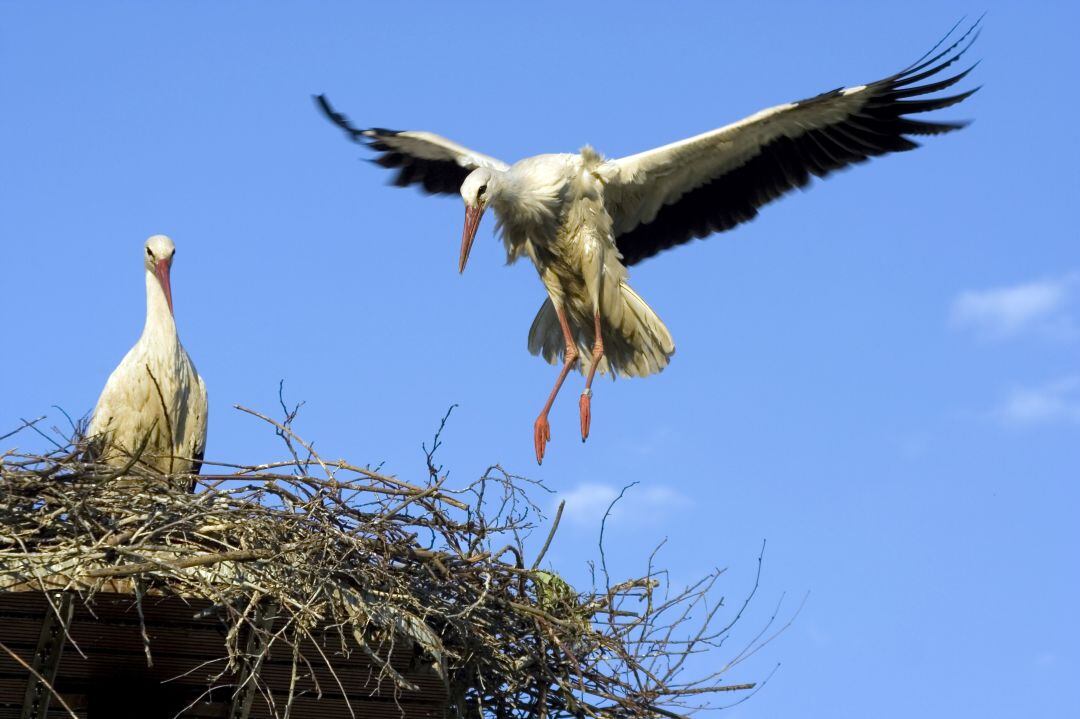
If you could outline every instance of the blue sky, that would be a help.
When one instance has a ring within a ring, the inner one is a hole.
[[[1080,248],[1073,215],[1080,184],[1075,83],[1077,4],[912,2],[902,6],[861,3],[501,4],[203,3],[0,3],[0,269],[5,350],[0,354],[0,429],[60,405],[75,415],[89,412],[106,377],[138,335],[144,314],[141,244],[151,233],[168,233],[179,246],[172,283],[181,335],[208,385],[211,405],[208,457],[232,461],[262,461],[281,452],[272,435],[232,403],[273,411],[281,378],[289,399],[307,401],[297,428],[325,452],[419,476],[421,449],[449,405],[457,403],[440,457],[455,477],[472,478],[493,462],[544,481],[568,501],[568,516],[549,558],[570,581],[585,582],[603,508],[621,485],[639,480],[609,526],[609,561],[620,574],[642,571],[644,553],[666,536],[662,559],[680,582],[720,565],[732,607],[750,587],[761,541],[768,539],[762,586],[737,638],[748,639],[785,591],[788,610],[809,590],[807,606],[789,631],[731,673],[730,681],[758,680],[782,663],[767,687],[726,717],[1079,716],[1080,583],[1076,572],[1080,415]],[[596,384],[590,441],[578,441],[575,378],[552,413],[553,441],[542,469],[532,458],[531,426],[556,372],[524,350],[527,329],[545,294],[526,262],[507,269],[487,218],[464,277],[456,273],[462,204],[385,186],[387,176],[316,113],[309,96],[323,91],[358,124],[432,130],[505,160],[592,144],[610,157],[628,154],[721,125],[765,107],[889,74],[922,54],[960,17],[986,10],[985,31],[971,54],[984,60],[970,79],[986,88],[939,118],[974,118],[971,128],[852,170],[770,206],[751,224],[659,256],[632,269],[631,283],[667,323],[679,347],[671,366],[659,377]]]

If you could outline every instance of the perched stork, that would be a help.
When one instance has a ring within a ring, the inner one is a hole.
[[[93,455],[110,465],[125,467],[138,454],[138,462],[165,474],[197,474],[200,470],[205,448],[207,429],[207,394],[205,385],[179,339],[174,319],[170,280],[170,272],[175,252],[174,242],[165,235],[154,235],[145,242],[144,257],[147,305],[146,319],[142,335],[109,377],[97,403],[87,433]]]
[[[977,36],[977,23],[940,52],[952,32],[912,66],[876,82],[833,90],[808,99],[769,108],[728,126],[615,161],[604,158],[588,146],[576,154],[548,154],[528,158],[510,165],[427,132],[355,128],[320,95],[315,98],[322,111],[352,139],[379,153],[376,163],[397,170],[396,186],[415,184],[432,194],[460,193],[466,207],[458,271],[463,271],[484,210],[493,208],[510,263],[525,255],[534,262],[549,296],[531,325],[527,347],[553,364],[562,359],[561,372],[533,427],[537,461],[541,463],[551,434],[547,414],[570,369],[577,365],[587,377],[579,405],[582,440],[588,437],[591,418],[591,386],[596,370],[627,376],[645,376],[663,370],[675,350],[673,340],[661,320],[629,286],[627,268],[675,245],[730,229],[755,217],[760,207],[818,177],[875,156],[918,147],[909,136],[941,134],[961,128],[966,122],[929,122],[908,116],[958,104],[979,88],[948,96],[924,97],[955,85],[974,67],[944,78],[934,77],[958,61]]]

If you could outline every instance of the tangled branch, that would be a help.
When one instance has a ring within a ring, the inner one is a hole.
[[[558,525],[557,517],[536,560],[526,564],[525,537],[543,517],[525,489],[538,485],[493,466],[477,479],[452,488],[435,460],[439,434],[426,454],[428,477],[414,484],[374,469],[320,456],[292,427],[295,410],[280,421],[243,408],[271,425],[286,445],[288,459],[255,465],[205,462],[202,477],[160,476],[133,460],[118,478],[117,468],[87,462],[84,439],[77,437],[42,455],[11,450],[0,455],[0,591],[61,589],[76,592],[88,603],[96,592],[127,586],[132,594],[151,593],[209,599],[226,627],[222,672],[236,672],[257,634],[263,652],[284,650],[297,670],[321,660],[333,671],[331,656],[305,656],[315,632],[336,632],[343,652],[359,650],[401,691],[413,688],[391,665],[388,646],[407,641],[446,683],[452,716],[465,718],[586,717],[681,717],[705,706],[719,693],[752,689],[753,683],[729,684],[723,679],[736,663],[760,647],[764,634],[715,670],[693,676],[688,660],[703,653],[713,657],[735,623],[719,621],[718,570],[683,591],[666,592],[650,556],[647,574],[579,593],[554,573],[537,569]],[[274,714],[288,716],[293,688]],[[192,495],[187,488],[193,478],[203,487]]]

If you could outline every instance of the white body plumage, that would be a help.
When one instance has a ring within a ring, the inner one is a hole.
[[[144,260],[147,303],[146,322],[141,336],[109,377],[97,403],[87,434],[101,461],[122,467],[145,441],[139,462],[163,474],[198,473],[204,452],[207,432],[207,394],[205,385],[179,339],[172,310],[171,291],[168,274],[175,248],[168,237],[157,235],[147,240]]]
[[[602,373],[641,377],[660,371],[667,365],[675,349],[670,333],[656,314],[627,284],[628,274],[612,234],[612,219],[605,206],[603,182],[597,172],[604,160],[588,147],[579,154],[542,155],[522,160],[502,172],[480,170],[462,186],[462,195],[469,198],[473,183],[487,185],[485,195],[496,216],[510,263],[525,255],[534,263],[548,296],[531,325],[528,340],[529,351],[556,365],[563,357],[566,345],[555,308],[562,307],[580,354],[579,371],[589,373],[595,341],[595,314],[599,312],[604,351],[597,368]]]

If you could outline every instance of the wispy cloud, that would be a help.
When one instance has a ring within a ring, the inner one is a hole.
[[[950,322],[955,327],[973,330],[987,339],[1003,340],[1027,333],[1036,333],[1057,338],[1071,338],[1077,335],[1075,324],[1070,314],[1080,283],[1080,273],[1073,272],[1063,276],[1003,287],[962,292],[953,301],[950,312]]]
[[[663,485],[649,486],[637,485],[627,490],[622,499],[615,505],[608,520],[609,526],[629,520],[639,523],[648,523],[662,519],[667,512],[685,506],[689,501],[687,497],[670,487]],[[618,496],[621,489],[613,485],[601,483],[583,482],[561,496],[566,502],[563,519],[580,527],[598,527],[607,509]]]
[[[1080,375],[1070,375],[1040,386],[1014,389],[996,411],[997,418],[1008,425],[1030,425],[1063,422],[1080,423]]]

